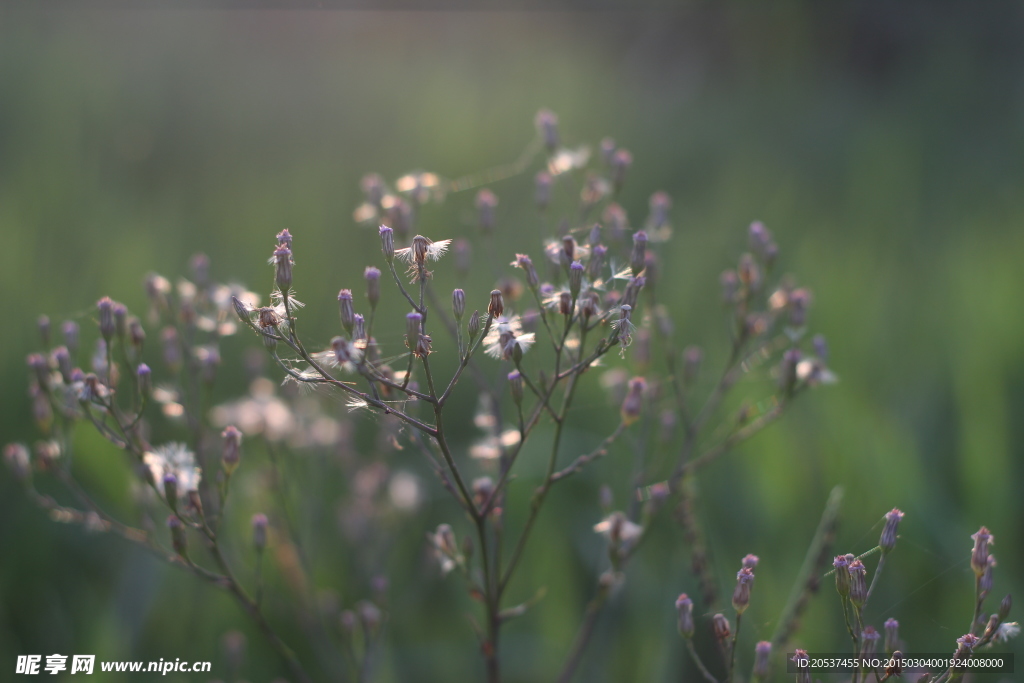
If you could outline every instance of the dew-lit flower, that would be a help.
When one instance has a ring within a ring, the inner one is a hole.
[[[173,474],[177,481],[177,490],[182,493],[186,493],[198,490],[202,474],[195,461],[195,454],[184,443],[172,442],[154,448],[144,454],[143,461],[150,471],[154,482],[163,482],[166,475]]]
[[[512,316],[511,318],[501,317],[496,320],[483,340],[486,353],[492,357],[507,360],[512,359],[516,349],[525,354],[536,340],[535,333],[523,333],[519,316]]]
[[[410,264],[421,264],[428,260],[435,261],[441,258],[446,252],[452,243],[451,239],[436,241],[432,241],[418,234],[413,240],[412,246],[406,248],[395,250],[395,255]]]

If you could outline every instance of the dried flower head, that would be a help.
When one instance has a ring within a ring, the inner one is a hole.
[[[867,595],[866,568],[862,561],[858,559],[854,559],[847,568],[850,579],[850,590],[849,597],[851,602],[858,607],[862,606],[867,600]]]

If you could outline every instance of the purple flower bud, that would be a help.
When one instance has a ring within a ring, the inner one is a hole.
[[[742,568],[748,568],[752,570],[756,568],[759,562],[758,556],[752,554],[748,554],[742,558],[741,562]]]
[[[489,233],[493,230],[495,223],[495,209],[498,203],[498,198],[490,189],[484,188],[477,193],[475,200],[475,204],[478,211],[478,217],[481,230],[485,233]]]
[[[152,372],[148,365],[144,363],[140,363],[136,370],[136,374],[138,382],[139,390],[141,396],[145,397],[149,396],[152,391]]]
[[[736,272],[731,270],[726,270],[720,276],[720,281],[722,296],[723,303],[731,304],[736,302],[739,282]]]
[[[74,354],[77,351],[79,342],[79,326],[76,322],[68,320],[64,322],[62,326],[62,331],[66,345],[70,353]]]
[[[649,205],[650,213],[649,222],[651,229],[655,230],[665,225],[668,221],[668,212],[672,206],[672,201],[667,193],[660,191],[653,193],[649,200]]]
[[[31,468],[30,453],[28,449],[24,444],[16,443],[6,444],[4,451],[4,459],[5,463],[10,469],[16,480],[22,483],[27,482],[31,476]]]
[[[553,112],[547,109],[543,109],[537,112],[535,119],[535,125],[549,153],[553,151],[557,148],[559,142],[558,127],[558,116]]]
[[[172,473],[167,473],[163,478],[162,483],[163,491],[168,505],[172,511],[177,511],[178,491],[178,484],[177,477]]]
[[[346,332],[351,336],[354,324],[354,318],[353,295],[351,289],[341,289],[338,295],[339,309],[341,322]]]
[[[807,651],[802,649],[796,649],[794,655],[791,659],[794,663],[797,669],[796,678],[796,683],[811,683],[812,679],[809,667],[809,656]]]
[[[772,650],[772,644],[768,641],[759,641],[755,647],[755,660],[752,671],[754,678],[764,678],[768,676],[770,668],[770,658]]]
[[[573,299],[571,293],[567,291],[563,291],[559,293],[558,307],[560,314],[569,317],[573,312]]]
[[[289,247],[291,246],[293,239],[288,229],[286,228],[277,234],[276,239],[279,245],[283,245]]]
[[[629,382],[627,392],[622,404],[620,412],[623,423],[628,426],[636,422],[639,418],[641,414],[643,405],[643,398],[647,385],[645,379],[641,377],[634,377]]]
[[[861,634],[861,650],[860,654],[863,656],[872,656],[877,650],[877,645],[881,636],[873,626],[867,624],[864,628]]]
[[[364,276],[366,283],[366,296],[372,310],[375,309],[380,298],[380,281],[381,271],[373,266],[367,266],[364,271]]]
[[[989,546],[994,543],[994,537],[990,533],[986,527],[982,526],[978,531],[970,537],[974,540],[974,545],[971,558],[971,566],[974,571],[976,576],[979,577],[984,573],[987,564],[989,553]]]
[[[895,508],[885,515],[886,522],[879,542],[883,553],[888,553],[894,548],[898,537],[897,534],[899,524],[905,513]]]
[[[393,262],[395,254],[394,237],[392,228],[382,224],[379,228],[379,233],[382,245],[382,250],[385,261],[389,264]]]
[[[508,380],[510,389],[513,399],[517,406],[521,406],[524,393],[524,384],[520,371],[516,370],[508,373]]]
[[[99,318],[99,327],[102,337],[108,342],[112,339],[116,331],[116,328],[113,316],[113,312],[114,302],[108,297],[103,297],[97,302],[97,307]]]
[[[365,320],[363,315],[357,313],[354,315],[353,336],[353,340],[367,340],[367,335],[365,325]]]
[[[611,160],[611,178],[616,191],[621,190],[625,180],[626,173],[633,163],[633,158],[631,153],[627,150],[623,149],[619,149],[614,154]]]
[[[37,382],[40,388],[45,391],[49,391],[50,379],[50,371],[47,361],[44,356],[38,353],[32,353],[27,356],[26,363],[35,376]]]
[[[52,352],[51,356],[60,373],[65,384],[71,384],[71,375],[72,367],[70,355],[66,346],[59,346]]]
[[[791,348],[784,352],[779,368],[779,385],[782,390],[787,393],[791,392],[796,385],[797,379],[797,368],[802,357],[800,350],[796,348]]]
[[[465,311],[465,293],[460,287],[453,290],[452,300],[453,304],[453,313],[456,320],[460,321],[463,319]]]
[[[713,616],[713,631],[717,640],[724,642],[731,636],[731,627],[728,619],[724,614],[718,613]]]
[[[681,636],[685,638],[691,638],[694,632],[695,628],[693,617],[693,602],[686,593],[682,593],[677,599],[675,603],[677,614],[677,627]]]
[[[862,561],[858,559],[854,559],[847,568],[850,578],[850,600],[855,606],[860,607],[866,602],[868,589],[866,579],[867,570]]]
[[[796,289],[790,293],[788,298],[789,314],[789,323],[792,327],[797,328],[803,327],[806,323],[807,313],[810,303],[810,292],[806,289]]]
[[[167,520],[167,525],[170,531],[172,539],[172,544],[175,551],[183,558],[187,557],[187,541],[184,524],[180,518],[175,515],[170,515]]]
[[[232,425],[228,425],[222,433],[223,442],[222,455],[222,467],[228,475],[232,474],[239,465],[241,456],[241,452],[242,432]]]
[[[481,329],[480,313],[475,310],[471,316],[467,327],[467,331],[470,341],[475,340],[479,334]]]
[[[253,545],[259,553],[266,547],[267,541],[267,537],[268,519],[266,515],[261,513],[253,514],[251,523],[253,532]]]
[[[647,233],[643,231],[639,231],[634,234],[633,243],[633,249],[631,255],[631,271],[634,276],[638,276],[643,270],[645,266],[645,257],[648,238]]]
[[[516,266],[524,271],[528,286],[535,291],[539,284],[539,278],[535,268],[529,256],[524,254],[516,254],[516,260],[512,265]]]
[[[40,315],[37,320],[37,328],[39,332],[43,347],[49,349],[51,337],[51,325],[49,317],[45,315]]]
[[[829,353],[828,352],[828,346],[824,335],[818,334],[813,338],[812,343],[815,353],[822,362],[827,362]]]
[[[848,569],[853,559],[853,555],[839,555],[834,558],[833,565],[835,569],[835,579],[837,592],[844,598],[850,595],[850,577]]]
[[[141,323],[137,317],[131,317],[128,322],[128,338],[136,353],[141,352],[145,339],[146,335]]]
[[[984,599],[990,592],[993,586],[993,568],[997,565],[996,558],[990,554],[987,559],[985,569],[979,580],[979,598]]]
[[[292,282],[292,269],[293,263],[292,252],[287,244],[281,243],[278,246],[273,253],[273,259],[275,266],[275,279],[278,286],[282,292],[286,292],[290,289]]]
[[[884,648],[886,652],[890,654],[899,648],[899,641],[898,634],[899,624],[897,620],[893,618],[888,618],[884,624],[885,636]]]
[[[539,208],[544,209],[550,203],[551,197],[551,189],[553,180],[551,175],[545,171],[539,171],[535,177],[535,200]]]
[[[754,291],[758,290],[761,280],[760,270],[753,258],[750,254],[742,254],[737,270],[740,282],[750,291]]]
[[[737,582],[732,599],[732,604],[738,615],[742,614],[749,605],[751,588],[755,577],[752,568],[744,566],[737,574]]]
[[[411,350],[415,350],[420,336],[422,323],[422,315],[417,312],[411,312],[406,315],[406,345]]]
[[[1008,617],[1011,611],[1012,605],[1012,598],[1010,594],[1007,594],[1000,603],[998,614],[1001,622],[1005,621]]]
[[[123,303],[116,302],[112,309],[116,333],[119,338],[123,339],[127,332],[127,308]]]
[[[577,260],[570,264],[568,280],[569,284],[569,290],[573,299],[576,299],[581,291],[584,268],[583,264]]]

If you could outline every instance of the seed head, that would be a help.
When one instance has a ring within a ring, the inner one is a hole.
[[[994,544],[994,538],[987,528],[983,526],[978,531],[970,537],[974,540],[974,544],[971,559],[971,566],[978,578],[984,573],[987,564],[989,553],[989,546]]]
[[[738,615],[742,614],[749,605],[751,588],[755,577],[752,568],[744,566],[737,574],[737,582],[732,599],[732,604]]]
[[[113,312],[114,302],[108,297],[103,297],[97,303],[97,308],[99,319],[99,327],[101,334],[105,341],[110,342],[116,332],[116,328],[113,316]]]
[[[228,425],[222,433],[223,442],[222,455],[222,466],[226,473],[230,475],[236,470],[240,462],[241,452],[242,432],[232,425]]]
[[[634,377],[629,382],[627,392],[622,404],[620,412],[623,423],[628,426],[636,422],[639,418],[641,414],[643,405],[643,396],[647,386],[644,378],[640,377]]]
[[[339,308],[341,323],[346,332],[351,335],[353,330],[355,313],[353,303],[353,295],[351,289],[341,289],[338,295]]]
[[[268,519],[265,514],[258,513],[253,515],[251,523],[253,532],[253,545],[259,553],[266,547],[267,541],[267,537]]]
[[[463,319],[465,311],[465,292],[460,287],[453,290],[452,301],[454,318],[458,321]]]
[[[420,334],[414,352],[417,357],[422,358],[426,358],[431,352],[431,344],[432,340],[430,336],[425,334]]]
[[[493,318],[501,317],[504,311],[503,295],[501,291],[497,289],[491,291],[489,306],[488,304],[488,315]]]
[[[693,602],[686,593],[682,593],[677,599],[675,603],[677,614],[677,627],[681,636],[685,638],[691,638],[695,630],[693,618]]]
[[[904,513],[898,509],[895,508],[885,515],[886,522],[879,542],[883,553],[888,553],[894,548],[898,537],[897,535],[898,527]]]
[[[385,260],[389,264],[393,262],[395,254],[394,237],[392,228],[382,224],[379,228],[379,233],[382,245],[382,249]]]
[[[860,608],[867,600],[866,566],[858,559],[854,559],[847,568],[850,578],[850,592],[849,596],[852,603]]]

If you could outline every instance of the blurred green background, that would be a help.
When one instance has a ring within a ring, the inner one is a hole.
[[[723,586],[747,551],[763,558],[740,652],[771,633],[831,487],[846,487],[837,551],[861,552],[875,545],[882,514],[895,505],[906,511],[900,543],[872,603],[871,623],[895,617],[915,651],[948,651],[965,629],[973,603],[968,536],[985,523],[997,537],[996,597],[1021,590],[1024,408],[1024,11],[1012,3],[774,3],[770,6],[702,2],[674,11],[557,12],[0,11],[0,287],[12,300],[0,364],[1,441],[33,440],[24,356],[37,347],[36,315],[90,322],[95,299],[107,294],[142,312],[144,273],[183,274],[193,252],[209,254],[215,277],[267,291],[273,234],[287,226],[296,237],[297,288],[308,304],[306,331],[323,342],[334,333],[337,288],[358,286],[364,264],[379,263],[376,235],[352,222],[362,174],[375,170],[390,179],[420,167],[450,178],[515,159],[533,137],[532,116],[542,106],[557,111],[566,143],[594,143],[609,134],[635,156],[621,201],[638,224],[655,189],[672,195],[675,238],[658,247],[680,339],[706,346],[710,368],[722,364],[725,335],[716,280],[744,246],[748,222],[763,219],[781,244],[781,265],[815,292],[811,328],[827,335],[839,383],[803,399],[789,417],[702,474],[701,508]],[[6,470],[0,480],[0,679],[10,680],[17,653],[96,653],[100,659],[212,659],[215,677],[224,675],[221,634],[239,627],[250,637],[244,678],[265,682],[284,672],[229,599],[118,541],[52,523],[25,499]],[[595,489],[629,465],[624,445],[585,477],[551,498],[512,600],[526,599],[532,586],[546,584],[549,596],[525,618],[511,624],[504,644],[509,680],[540,680],[561,663],[604,557],[590,527],[600,518]],[[435,491],[424,512],[402,528],[384,569],[391,577],[391,625],[379,674],[386,681],[474,680],[480,676],[475,641],[463,614],[475,610],[455,581],[429,578],[422,534],[444,520],[459,523],[453,504]],[[680,591],[696,592],[680,531],[666,522],[630,571],[631,579],[600,625],[579,681],[678,680],[682,660],[671,603]],[[530,174],[497,183],[499,254],[539,253]],[[795,641],[819,652],[843,647],[844,626],[829,588],[813,604]],[[473,193],[461,193],[424,212],[419,228],[434,238],[474,235]],[[594,381],[577,409],[569,452],[593,443],[609,410]],[[324,564],[318,580],[350,603],[367,592]],[[225,377],[241,378],[244,338],[225,347]],[[116,510],[124,467],[113,485],[93,470],[91,483]],[[411,449],[390,458],[421,469]],[[485,271],[473,280],[484,293],[494,282]]]

